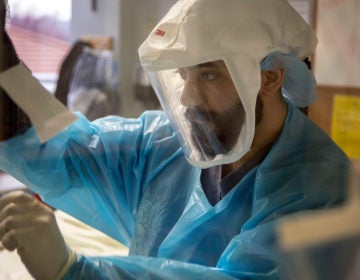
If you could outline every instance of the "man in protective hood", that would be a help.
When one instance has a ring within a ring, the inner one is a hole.
[[[0,167],[41,195],[44,201],[101,230],[129,247],[129,257],[86,257],[75,253],[62,241],[51,213],[44,209],[36,211],[49,218],[40,234],[39,227],[32,227],[25,237],[21,230],[25,223],[18,209],[26,209],[28,213],[35,212],[28,196],[19,193],[0,198],[0,238],[7,249],[17,249],[31,273],[38,279],[217,279],[278,279],[281,268],[276,230],[277,224],[286,216],[304,211],[334,207],[345,201],[348,175],[352,170],[350,159],[302,111],[315,100],[315,80],[308,63],[316,44],[315,34],[296,11],[284,0],[179,0],[169,11],[139,48],[140,63],[149,76],[164,111],[146,111],[137,120],[111,116],[90,122],[81,114],[77,114],[78,120],[45,143],[40,143],[34,130],[30,129],[25,134],[0,143]],[[32,250],[39,235],[46,246]],[[53,260],[52,265],[44,265]]]

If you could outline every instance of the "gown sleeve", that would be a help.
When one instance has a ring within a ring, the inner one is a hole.
[[[98,280],[123,279],[129,280],[148,279],[154,279],[163,280],[167,279],[206,280],[212,279],[221,280],[232,280],[239,279],[231,276],[216,268],[172,260],[159,258],[133,256],[123,257],[105,257],[97,258],[93,257],[89,258],[79,255],[77,260],[70,268],[61,280],[71,280],[75,279],[79,280],[83,279],[89,280],[94,279]]]
[[[136,119],[127,119],[115,116],[111,116],[97,120],[91,123],[80,113],[76,122],[45,143],[41,144],[33,128],[22,135],[0,143],[0,168],[20,181],[33,191],[39,194],[44,201],[54,207],[63,211],[100,230],[128,246],[133,232],[134,221],[142,195],[149,182],[156,176],[156,172],[150,172],[150,166],[160,166],[163,159],[171,158],[175,154],[180,156],[180,150],[172,130],[164,114],[159,111],[145,113]]]

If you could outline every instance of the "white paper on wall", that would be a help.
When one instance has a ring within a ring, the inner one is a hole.
[[[323,85],[353,87],[360,87],[360,20],[360,0],[318,0],[317,33],[319,41],[315,56],[315,73],[318,84]]]

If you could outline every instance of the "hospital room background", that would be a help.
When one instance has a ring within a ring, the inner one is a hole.
[[[10,8],[7,31],[13,41],[18,54],[35,76],[49,92],[72,110],[81,111],[91,119],[110,114],[117,114],[127,117],[136,117],[145,110],[161,108],[146,76],[138,63],[137,48],[158,21],[177,0],[51,0],[8,0]],[[360,5],[360,0],[288,0],[316,31],[319,41],[317,49],[311,60],[317,83],[317,100],[308,110],[309,117],[323,129],[346,153],[353,161],[357,171],[360,175]],[[82,253],[90,255],[113,254],[127,255],[127,247],[63,213],[59,212],[57,216],[62,231],[68,243]],[[0,279],[31,279],[15,252],[8,252],[0,247]],[[0,176],[0,195],[9,191],[27,187],[1,171]],[[346,232],[347,224],[341,218],[332,224],[344,229],[343,238],[347,237]],[[360,239],[360,227],[348,229]],[[360,254],[353,265],[359,265]],[[303,241],[294,238],[294,243]],[[289,244],[290,249],[298,247]]]

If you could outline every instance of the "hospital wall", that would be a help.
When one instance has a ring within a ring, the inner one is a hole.
[[[311,106],[309,111],[310,117],[332,137],[347,153],[353,160],[360,174],[360,47],[360,0],[317,0],[316,11],[315,26],[318,38],[318,45],[315,54],[313,58],[314,70],[318,85],[317,92],[318,98],[314,105]]]

